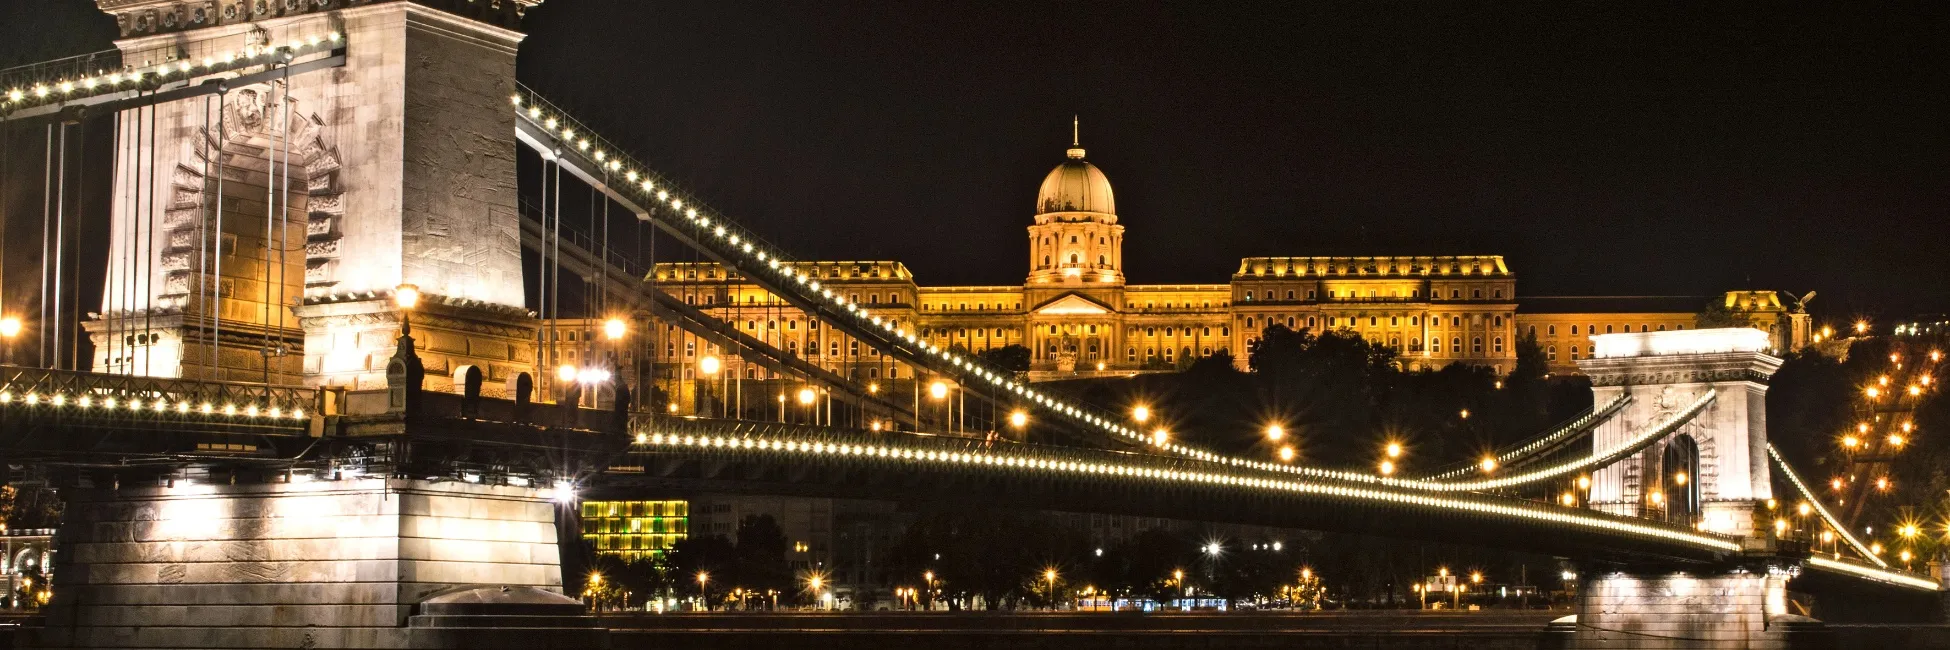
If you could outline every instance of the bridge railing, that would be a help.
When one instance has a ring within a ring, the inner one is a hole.
[[[317,409],[318,391],[313,388],[234,382],[164,378],[10,366],[0,366],[0,412],[10,419],[25,415],[66,420],[173,422],[193,421],[222,429],[232,428],[297,430],[306,428]]]
[[[1495,455],[1496,467],[1511,468],[1537,455],[1559,448],[1559,445],[1591,430],[1608,419],[1632,399],[1631,394],[1622,394],[1609,403],[1588,409],[1535,437],[1513,444]],[[1481,463],[1470,462],[1455,464],[1422,480],[1437,481],[1451,480],[1481,470]]]

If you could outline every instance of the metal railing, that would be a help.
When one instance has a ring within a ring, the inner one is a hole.
[[[6,366],[0,366],[0,412],[11,418],[26,416],[72,421],[85,420],[107,423],[158,423],[217,429],[235,429],[303,431],[317,411],[318,391],[312,388],[249,383],[165,378]]]

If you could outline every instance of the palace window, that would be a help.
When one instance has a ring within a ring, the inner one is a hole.
[[[1570,326],[1570,335],[1574,336],[1578,335],[1579,331],[1579,326],[1574,324]]]
[[[1574,345],[1570,347],[1570,359],[1574,361],[1579,359],[1580,350],[1578,346]]]
[[[1429,341],[1431,353],[1442,353],[1442,343],[1440,339],[1432,337]]]
[[[1501,355],[1504,351],[1504,341],[1503,337],[1499,336],[1493,338],[1493,351],[1497,354]]]
[[[1460,354],[1463,352],[1462,339],[1459,337],[1452,337],[1451,344],[1452,354]]]
[[[1451,328],[1460,328],[1462,324],[1460,317],[1456,316],[1451,316]]]
[[[1494,298],[1499,299],[1503,298],[1503,290],[1499,288],[1494,290],[1493,295]]]
[[[1127,348],[1127,362],[1137,362],[1137,356],[1135,347]]]
[[[1153,327],[1147,327],[1145,330],[1145,336],[1156,336],[1156,329]]]
[[[1307,299],[1312,300],[1316,299],[1316,290],[1311,289],[1307,291]]]
[[[787,341],[787,350],[788,355],[798,355],[798,348],[797,341]]]
[[[1482,291],[1479,289],[1472,289],[1472,298],[1481,300],[1482,296]]]
[[[1245,319],[1245,327],[1249,330],[1253,328],[1255,320],[1254,317],[1248,316]]]
[[[1286,326],[1290,329],[1294,328],[1296,324],[1296,321],[1294,317],[1289,316],[1286,320]]]
[[[830,354],[837,357],[840,353],[840,342],[834,341],[829,345]]]
[[[1221,326],[1221,337],[1230,337],[1230,330],[1229,326]]]
[[[1390,348],[1400,349],[1400,341],[1399,337],[1391,337],[1388,344]]]
[[[850,341],[848,345],[848,353],[855,356],[859,355],[860,345],[859,341]]]
[[[1288,300],[1295,300],[1295,292],[1292,290],[1287,290],[1285,297]]]
[[[1202,336],[1207,336],[1207,337],[1211,336],[1211,330],[1209,326],[1202,328],[1201,333]]]
[[[1556,361],[1558,355],[1557,348],[1554,344],[1546,347],[1547,359],[1549,361]]]
[[[1270,301],[1274,299],[1274,292],[1270,290],[1266,290],[1264,294],[1264,299]]]
[[[1070,235],[1070,243],[1074,244],[1078,243],[1078,237],[1075,235]]]
[[[1606,327],[1606,333],[1609,334],[1613,333],[1613,326],[1608,324]]]
[[[1451,299],[1461,299],[1461,293],[1459,289],[1451,289]]]
[[[1494,326],[1500,329],[1503,325],[1503,320],[1501,316],[1494,316]]]
[[[1418,352],[1422,351],[1422,345],[1420,337],[1410,338],[1410,346],[1409,348],[1411,352]]]
[[[1482,346],[1482,337],[1472,337],[1472,353],[1480,355],[1483,351]]]
[[[1391,316],[1390,321],[1390,326],[1399,326],[1399,317],[1395,316]]]

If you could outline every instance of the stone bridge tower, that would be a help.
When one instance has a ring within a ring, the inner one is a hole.
[[[1594,450],[1615,449],[1688,408],[1709,391],[1715,399],[1690,421],[1638,453],[1595,472],[1589,498],[1593,508],[1620,515],[1664,519],[1702,527],[1710,531],[1743,536],[1753,535],[1755,505],[1772,497],[1768,460],[1765,398],[1769,380],[1782,361],[1766,352],[1771,346],[1767,331],[1734,328],[1600,335],[1594,337],[1593,357],[1579,362],[1580,369],[1592,379],[1595,403],[1604,404],[1626,392],[1635,399],[1593,434]]]
[[[515,118],[510,110],[520,16],[538,0],[96,0],[118,21],[126,64],[191,63],[192,85],[235,77],[238,72],[202,75],[211,61],[326,39],[343,47],[344,64],[119,115],[123,133],[115,191],[110,265],[101,318],[88,324],[97,349],[96,369],[142,375],[374,388],[384,386],[384,366],[400,327],[391,295],[400,284],[416,285],[424,297],[413,318],[433,391],[461,365],[484,369],[489,387],[513,373],[533,371],[533,325],[524,308],[515,173]],[[332,56],[331,48],[309,47],[290,62],[299,64]],[[276,70],[269,62],[241,72]]]

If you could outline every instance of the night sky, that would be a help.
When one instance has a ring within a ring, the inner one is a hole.
[[[1950,24],[1944,12],[1724,8],[1490,3],[1266,3],[1255,5],[1046,2],[646,2],[639,0],[550,0],[530,13],[519,78],[798,257],[904,260],[924,284],[1021,283],[1035,189],[1068,144],[1071,114],[1081,115],[1084,146],[1116,187],[1131,282],[1224,282],[1244,255],[1506,254],[1526,295],[1675,295],[1751,287],[1822,292],[1814,311],[1841,318],[1950,310],[1950,291],[1940,282],[1950,253]],[[0,66],[109,47],[113,25],[84,0],[0,1]]]

